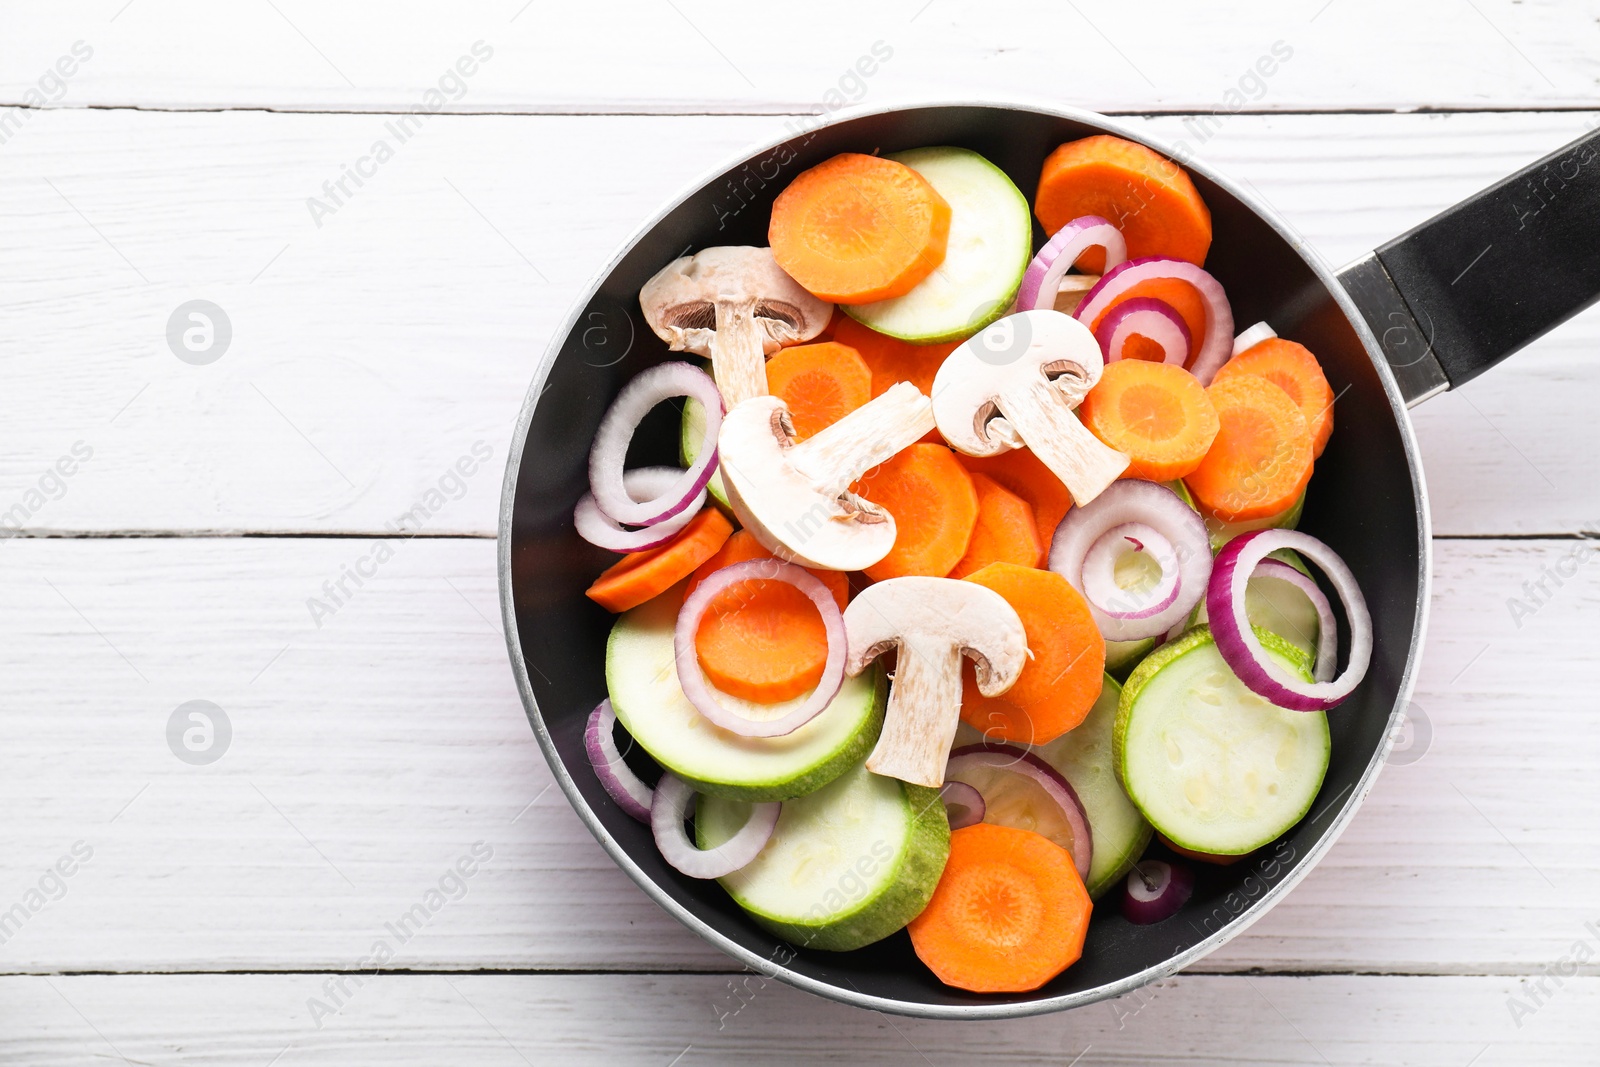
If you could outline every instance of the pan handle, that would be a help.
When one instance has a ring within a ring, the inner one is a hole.
[[[1439,214],[1340,271],[1338,275],[1379,341],[1409,406],[1467,382],[1600,299],[1600,129],[1595,129],[1541,160]]]

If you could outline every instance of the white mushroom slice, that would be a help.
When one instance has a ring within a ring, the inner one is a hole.
[[[1104,444],[1082,425],[1073,411],[1098,381],[1104,366],[1099,344],[1084,324],[1055,310],[1042,309],[1015,313],[996,321],[958,347],[942,364],[933,382],[933,407],[938,428],[952,448],[971,456],[988,456],[1026,445],[1069,489],[1077,506],[1088,504],[1129,466],[1128,457]]]
[[[784,345],[808,341],[821,332],[831,317],[832,305],[807,292],[778,266],[769,248],[746,246],[712,247],[670,263],[647,282],[640,292],[640,304],[649,327],[675,351],[685,351],[711,358],[714,378],[728,409],[749,397],[767,394],[765,358]]]
[[[903,382],[804,441],[796,444],[789,409],[779,397],[759,396],[744,401],[725,415],[718,441],[719,463],[729,502],[745,528],[776,556],[806,566],[845,571],[861,570],[881,560],[893,547],[897,529],[890,513],[848,490],[865,473],[923,437],[934,425],[931,402],[913,384]]]
[[[945,764],[958,724],[962,693],[961,656],[973,659],[979,691],[988,696],[998,696],[1012,687],[1026,662],[1027,650],[1025,630],[1017,612],[997,593],[976,583],[937,577],[899,577],[878,582],[859,593],[843,613],[847,640],[846,673],[857,675],[877,656],[893,649],[897,654],[884,725],[878,741],[865,766],[870,772],[933,788],[943,784]]]

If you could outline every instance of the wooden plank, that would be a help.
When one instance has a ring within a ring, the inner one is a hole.
[[[320,110],[408,110],[446,78],[439,102],[470,111],[812,111],[846,102],[996,95],[1061,100],[1101,110],[1580,105],[1591,102],[1600,61],[1590,44],[1597,7],[1591,0],[1483,0],[1471,11],[1444,0],[1385,5],[1372,0],[1313,0],[1270,10],[1239,0],[1204,5],[1163,3],[1131,9],[911,0],[867,8],[838,0],[808,5],[805,16],[758,20],[730,0],[557,7],[516,0],[474,0],[442,8],[417,0],[330,6],[295,0],[223,10],[196,0],[104,0],[15,11],[0,56],[8,73],[0,100],[72,106],[133,104],[167,108],[263,106]],[[47,76],[78,40],[93,51],[63,82]],[[489,57],[456,82],[447,77],[478,41]]]
[[[11,977],[0,981],[0,1007],[9,1021],[0,1036],[0,1056],[15,1067],[123,1060],[132,1063],[242,1065],[386,1064],[721,1064],[852,1065],[998,1063],[1303,1065],[1398,1063],[1426,1067],[1593,1063],[1593,1016],[1600,1007],[1600,978],[1547,979],[1541,1007],[1514,1018],[1508,1004],[1532,1004],[1532,983],[1514,978],[1186,976],[1071,1013],[1024,1019],[958,1023],[896,1018],[827,1002],[752,976],[381,976],[346,980],[345,994],[325,992],[321,975]]]
[[[596,845],[551,782],[514,692],[496,619],[492,541],[443,539],[396,541],[394,555],[317,629],[305,602],[370,547],[364,539],[9,540],[0,585],[9,684],[0,698],[0,804],[10,813],[7,848],[0,852],[0,913],[21,900],[79,840],[94,853],[32,915],[0,945],[0,971],[283,969],[352,967],[384,931],[481,840],[494,854],[392,964],[403,968],[722,968],[727,961],[654,907]],[[1590,728],[1600,655],[1586,628],[1600,606],[1600,563],[1587,563],[1531,615],[1514,621],[1504,602],[1574,547],[1571,541],[1440,542],[1433,630],[1416,699],[1432,723],[1433,743],[1420,763],[1389,767],[1346,836],[1286,902],[1202,967],[1514,974],[1556,960],[1600,913],[1600,847],[1592,834],[1600,737]],[[231,744],[216,763],[191,766],[168,748],[168,721],[182,703],[213,701],[231,722]]]
[[[0,454],[0,518],[32,530],[174,530],[377,531],[419,502],[479,440],[503,463],[513,422],[538,354],[588,277],[639,222],[711,164],[783,129],[773,117],[441,118],[410,139],[376,177],[317,228],[305,202],[386,131],[387,119],[372,115],[172,114],[43,111],[7,145],[0,205],[13,240],[0,250],[0,293],[9,329],[0,340],[7,442]],[[1202,145],[1181,117],[1155,119],[1150,127],[1249,182],[1337,264],[1577,134],[1595,115],[1519,115],[1234,117]],[[1441,534],[1564,532],[1596,528],[1600,423],[1591,417],[1600,313],[1591,313],[1544,339],[1468,391],[1432,402],[1416,412]],[[230,349],[207,367],[180,362],[166,342],[173,311],[194,298],[218,303],[233,323]],[[429,532],[492,534],[499,474],[487,471],[427,520]],[[46,473],[64,456],[75,473],[63,480]],[[71,455],[77,443],[93,457],[80,465]]]

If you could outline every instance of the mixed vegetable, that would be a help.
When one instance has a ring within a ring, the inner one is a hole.
[[[966,148],[934,147],[885,156],[843,153],[797,176],[772,206],[768,248],[710,247],[666,265],[639,294],[648,324],[672,348],[710,361],[659,363],[627,383],[604,418],[590,454],[590,489],[573,516],[580,536],[623,557],[595,579],[588,596],[616,614],[605,661],[609,697],[590,715],[585,748],[605,791],[624,812],[649,825],[665,860],[688,877],[716,879],[755,921],[799,946],[848,952],[907,928],[918,957],[942,983],[979,993],[1034,990],[1080,959],[1096,899],[1122,883],[1121,914],[1129,923],[1159,922],[1180,910],[1196,884],[1191,862],[1230,863],[1276,840],[1306,815],[1329,767],[1327,715],[1361,683],[1373,651],[1370,615],[1350,570],[1327,545],[1295,529],[1315,463],[1332,435],[1334,395],[1313,353],[1260,323],[1237,335],[1224,289],[1203,267],[1212,236],[1209,210],[1184,170],[1141,145],[1100,135],[1062,145],[1045,159],[1032,212],[1050,237],[1035,255],[1028,202],[1005,173]],[[652,407],[683,398],[682,467],[623,468],[633,433]],[[619,724],[661,771],[649,787],[618,750]],[[1307,565],[1315,565],[1342,604],[1349,635],[1342,670],[1334,605]]]

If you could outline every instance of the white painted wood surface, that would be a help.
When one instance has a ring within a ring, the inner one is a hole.
[[[332,1004],[323,975],[20,977],[0,979],[0,1018],[30,1020],[26,1029],[0,1028],[0,1056],[9,1067],[61,1067],[88,1063],[343,1066],[354,1062],[423,1067],[452,1063],[500,1067],[551,1064],[710,1064],[861,1065],[1074,1064],[1329,1065],[1407,1064],[1419,1067],[1522,1067],[1527,1064],[1592,1063],[1600,978],[1565,978],[1518,1027],[1505,1005],[1531,1002],[1530,985],[1514,978],[1183,976],[1075,1013],[1001,1022],[936,1022],[888,1017],[845,1007],[746,976],[383,976],[346,984],[341,1012],[325,1016],[314,1003]],[[180,1015],[188,1020],[180,1035],[167,1022]]]
[[[1062,1017],[979,1025],[927,1024],[845,1009],[742,974],[653,906],[607,859],[551,784],[517,700],[498,627],[491,538],[500,472],[531,367],[571,300],[643,217],[718,163],[837,103],[1021,95],[1116,111],[1196,153],[1254,188],[1338,265],[1600,121],[1600,4],[1592,0],[1351,0],[1193,5],[810,4],[799,14],[693,0],[561,8],[515,0],[453,4],[101,0],[6,7],[0,55],[0,519],[31,534],[86,534],[0,542],[1,751],[0,913],[22,901],[33,913],[0,943],[0,1061],[11,1063],[1075,1062],[1527,1064],[1593,1062],[1600,965],[1538,988],[1600,921],[1596,710],[1600,563],[1588,563],[1533,614],[1516,619],[1506,603],[1600,527],[1599,314],[1583,315],[1469,388],[1416,410],[1439,540],[1432,630],[1415,699],[1434,735],[1421,761],[1388,768],[1344,839],[1284,903],[1222,951],[1153,992]],[[366,587],[318,628],[305,602],[476,446],[491,455]],[[309,1002],[478,843],[479,870],[390,966],[319,1027]],[[393,111],[409,111],[478,40],[494,52],[352,200],[316,225],[305,202],[382,136]],[[164,340],[173,308],[196,297],[220,303],[235,328],[231,350],[209,367],[178,362]],[[165,740],[173,708],[197,698],[222,706],[234,733],[225,757],[206,767],[179,762]],[[1257,85],[1247,74],[1278,40],[1293,52]],[[892,52],[858,80],[846,72],[880,40]],[[1202,145],[1192,111],[1226,116]],[[45,476],[78,446],[70,478]]]

